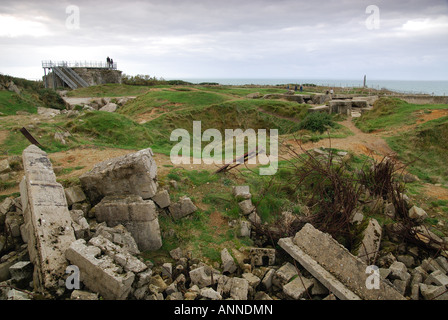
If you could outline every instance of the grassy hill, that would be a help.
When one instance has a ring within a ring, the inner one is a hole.
[[[37,107],[44,107],[58,109],[65,109],[65,103],[61,97],[54,91],[49,89],[45,89],[42,83],[4,75],[0,75],[0,88],[7,87],[8,83],[13,82],[20,92],[18,93],[6,90],[0,90],[0,112],[6,115],[14,115],[19,111],[24,111],[30,113],[37,113]]]

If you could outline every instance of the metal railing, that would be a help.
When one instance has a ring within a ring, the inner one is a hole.
[[[110,64],[105,61],[106,62],[90,61],[54,61],[48,60],[50,61],[42,61],[42,67],[45,68],[61,67],[78,68],[99,68],[117,70],[117,63]]]

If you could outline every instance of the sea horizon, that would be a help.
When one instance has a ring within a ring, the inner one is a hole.
[[[207,82],[216,83],[223,85],[271,85],[294,84],[313,84],[321,86],[336,87],[363,87],[363,79],[344,79],[290,78],[209,78],[205,77],[201,78],[186,77],[179,79],[196,84]],[[444,96],[448,95],[448,80],[371,80],[367,79],[366,84],[368,88],[377,89],[387,89],[398,93],[409,94],[426,94],[438,96]],[[177,80],[170,78],[166,80]]]

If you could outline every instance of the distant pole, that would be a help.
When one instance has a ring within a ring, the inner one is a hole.
[[[364,84],[363,85],[365,89],[366,87],[366,74],[364,77]]]

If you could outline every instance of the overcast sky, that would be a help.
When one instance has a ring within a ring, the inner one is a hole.
[[[42,60],[93,61],[105,61],[107,56],[111,56],[125,74],[147,74],[168,79],[197,78],[224,78],[361,79],[365,74],[371,79],[425,80],[448,80],[448,0],[409,1],[391,0],[334,0],[329,1],[275,0],[183,0],[119,1],[115,0],[43,1],[0,0],[0,73],[32,79],[43,77]]]

